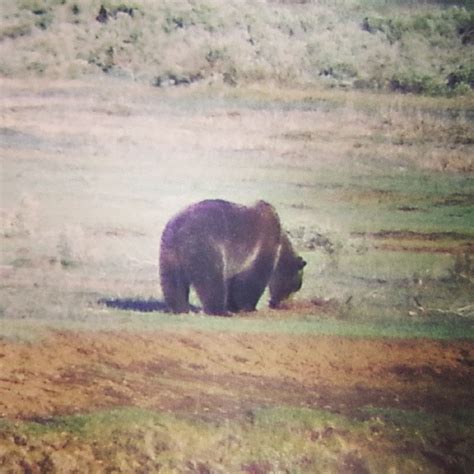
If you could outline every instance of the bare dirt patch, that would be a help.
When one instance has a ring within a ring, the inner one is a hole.
[[[382,230],[382,231],[370,233],[354,233],[353,235],[357,237],[367,237],[375,241],[374,248],[382,250],[393,251],[425,252],[434,253],[458,254],[463,252],[470,254],[474,253],[474,245],[471,233],[467,234],[455,232],[419,232],[403,230],[397,231],[390,231]]]
[[[457,406],[472,407],[472,385],[474,349],[469,341],[447,341],[345,338],[329,336],[302,336],[207,333],[184,331],[173,333],[144,333],[140,334],[55,332],[40,343],[0,342],[0,415],[10,418],[33,419],[118,406],[132,406],[190,413],[202,416],[213,413],[230,416],[256,406],[286,404],[324,408],[334,412],[347,413],[363,405],[404,407],[426,410],[450,410]]]

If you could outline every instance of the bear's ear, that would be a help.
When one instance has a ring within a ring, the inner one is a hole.
[[[303,258],[299,256],[298,259],[298,267],[299,269],[303,269],[306,265],[307,263]]]

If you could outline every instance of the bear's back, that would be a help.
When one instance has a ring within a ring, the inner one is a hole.
[[[226,276],[231,276],[242,271],[251,266],[257,257],[263,254],[271,256],[276,254],[280,241],[281,228],[278,216],[272,206],[264,201],[260,201],[253,206],[248,207],[222,200],[205,200],[192,205],[185,209],[169,221],[163,233],[162,242],[179,250],[181,255],[207,251],[210,246],[219,252],[225,262]]]
[[[181,236],[185,238],[192,237],[196,239],[202,235],[213,238],[220,238],[237,243],[247,240],[252,240],[262,234],[269,233],[280,234],[280,226],[278,217],[272,206],[264,201],[260,201],[254,206],[249,207],[222,200],[204,200],[188,207],[171,219],[166,226],[165,233]]]

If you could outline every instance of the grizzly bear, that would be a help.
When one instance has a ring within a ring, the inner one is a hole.
[[[187,313],[189,309],[189,289],[193,286],[202,304],[205,313],[215,315],[227,315],[241,311],[254,311],[259,300],[268,285],[270,292],[270,307],[278,307],[280,303],[301,288],[305,261],[296,254],[286,234],[281,228],[279,217],[272,205],[260,200],[252,208],[221,200],[206,200],[187,207],[169,221],[162,233],[160,255],[160,278],[165,301],[170,311],[177,313]]]

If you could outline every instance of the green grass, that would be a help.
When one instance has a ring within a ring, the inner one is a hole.
[[[17,446],[9,446],[11,461],[23,451],[25,461],[34,460],[41,446],[64,446],[63,454],[72,453],[74,462],[89,462],[90,468],[106,461],[109,468],[133,469],[137,462],[143,469],[160,469],[181,470],[192,466],[216,470],[237,471],[259,467],[274,471],[288,469],[292,472],[334,472],[343,468],[357,467],[376,473],[395,467],[405,472],[411,469],[433,469],[439,459],[444,459],[445,467],[466,469],[473,454],[469,452],[469,444],[472,433],[468,424],[473,414],[459,416],[455,426],[452,419],[442,414],[435,416],[402,410],[364,408],[354,419],[323,410],[282,406],[253,410],[236,418],[208,421],[200,418],[174,415],[135,408],[124,408],[87,414],[52,418],[29,422],[2,422],[2,432],[15,438]],[[84,444],[89,444],[94,447],[84,452]],[[399,446],[410,447],[401,453]],[[52,457],[51,462],[59,463],[58,458]],[[35,447],[27,452],[28,445]],[[448,446],[455,447],[452,452]]]
[[[428,318],[414,317],[410,318],[388,317],[364,319],[364,315],[359,315],[357,319],[351,320],[300,314],[278,319],[256,317],[245,317],[223,318],[194,315],[173,315],[156,313],[144,314],[113,310],[108,315],[100,314],[92,314],[80,321],[46,319],[17,320],[7,319],[0,320],[0,337],[8,340],[31,341],[46,337],[49,330],[94,331],[127,331],[132,332],[151,331],[164,332],[189,331],[266,334],[286,334],[315,336],[322,335],[331,335],[345,337],[367,337],[453,339],[474,339],[474,325],[469,318],[463,319],[454,315],[433,316]]]

